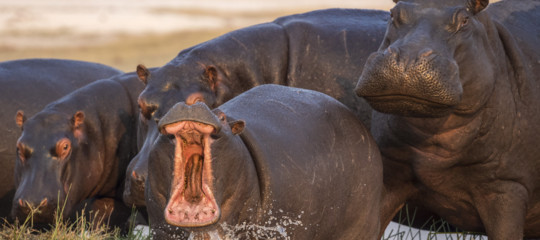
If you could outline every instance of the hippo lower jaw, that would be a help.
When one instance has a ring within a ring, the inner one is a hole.
[[[164,213],[165,219],[168,224],[180,227],[202,227],[214,224],[219,220],[221,212],[217,204],[212,190],[213,182],[210,147],[212,141],[210,134],[215,131],[212,126],[196,122],[188,121],[184,121],[171,124],[166,126],[165,130],[170,134],[174,134],[176,142],[175,151],[174,172],[171,190],[171,194]]]
[[[452,112],[456,106],[432,101],[412,96],[402,95],[383,95],[381,96],[363,96],[368,102],[373,109],[380,112],[410,117],[439,117],[444,116]]]

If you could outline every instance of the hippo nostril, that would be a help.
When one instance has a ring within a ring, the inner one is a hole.
[[[386,51],[388,53],[392,55],[397,56],[399,52],[399,50],[397,48],[393,47],[391,47],[391,46],[387,48]]]
[[[145,180],[144,176],[140,175],[134,170],[131,175],[132,175],[132,179],[133,179],[135,183],[140,184],[144,183],[145,181]]]
[[[433,49],[429,48],[426,48],[422,49],[419,53],[419,57],[421,58],[425,58],[433,54]]]

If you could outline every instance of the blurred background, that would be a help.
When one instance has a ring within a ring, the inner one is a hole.
[[[137,64],[141,63],[149,67],[161,66],[175,57],[180,50],[213,38],[235,29],[270,21],[280,16],[327,8],[368,8],[388,10],[393,6],[392,0],[245,0],[78,0],[0,0],[0,61],[28,58],[64,58],[97,62],[116,67],[125,71],[134,71]]]

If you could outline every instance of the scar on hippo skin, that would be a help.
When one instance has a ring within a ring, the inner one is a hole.
[[[150,72],[144,65],[140,64],[139,64],[136,69],[136,72],[140,80],[146,85],[147,85],[148,78],[150,74]]]
[[[22,110],[18,110],[16,114],[16,117],[15,118],[17,126],[19,126],[22,130],[23,126],[23,125],[27,118],[26,117],[25,115],[24,117],[24,112]]]

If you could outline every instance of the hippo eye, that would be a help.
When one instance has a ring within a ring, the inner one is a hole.
[[[459,28],[461,28],[467,25],[469,21],[469,17],[467,16],[465,17],[461,20],[461,22]]]
[[[463,10],[458,10],[453,16],[453,27],[449,28],[453,30],[449,30],[451,31],[458,31],[462,29],[466,26],[468,25],[470,18],[469,20],[469,15],[467,11]]]
[[[71,151],[71,141],[67,138],[63,138],[57,142],[55,150],[57,158],[62,160],[66,158],[69,154]]]
[[[176,144],[176,140],[175,135],[171,134],[167,134],[166,136],[172,144]]]

